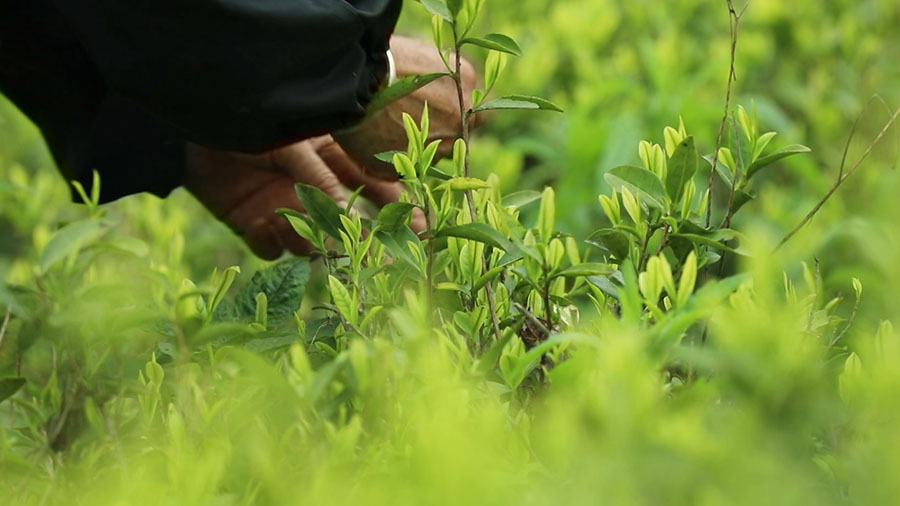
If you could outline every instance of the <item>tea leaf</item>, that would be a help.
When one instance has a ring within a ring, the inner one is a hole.
[[[23,378],[2,378],[0,381],[0,402],[4,401],[16,393],[27,381]]]
[[[515,55],[516,56],[521,56],[522,52],[516,41],[505,35],[497,33],[491,33],[482,38],[470,37],[463,39],[460,43],[460,45],[470,44],[488,49]]]
[[[295,188],[296,192],[307,213],[313,221],[321,227],[321,229],[334,238],[340,239],[340,232],[343,227],[339,216],[343,214],[343,210],[336,204],[334,200],[317,187],[300,183],[296,183]]]
[[[769,154],[758,159],[751,164],[747,171],[747,177],[749,178],[763,168],[779,160],[793,155],[811,152],[811,149],[802,145],[790,145],[779,149]]]
[[[257,294],[262,293],[267,297],[267,318],[272,323],[277,323],[285,321],[293,316],[293,312],[298,309],[302,301],[310,274],[309,259],[296,257],[283,260],[265,269],[256,272],[247,286],[242,289],[235,299],[236,319],[255,319],[257,304]]]
[[[509,194],[503,197],[502,202],[503,206],[507,207],[520,208],[541,198],[541,192],[533,190],[523,190],[525,191],[520,191]]]
[[[401,226],[406,224],[407,220],[415,208],[414,204],[403,202],[393,202],[383,207],[380,211],[377,218],[377,222],[379,229],[388,232],[392,232]]]
[[[616,270],[607,264],[599,263],[582,263],[582,264],[571,266],[555,274],[553,277],[560,277],[569,278],[595,276],[606,276],[612,274]]]
[[[624,165],[612,169],[605,174],[606,181],[613,187],[617,189],[625,187],[634,192],[639,193],[642,199],[650,205],[664,211],[664,203],[666,196],[666,190],[662,182],[658,176],[651,171],[635,166]]]
[[[435,237],[455,237],[477,241],[505,251],[512,254],[519,253],[520,249],[510,241],[505,236],[489,226],[482,223],[470,223],[468,224],[448,227],[440,230],[435,234]]]
[[[446,71],[426,74],[407,76],[399,78],[392,84],[380,92],[371,99],[366,110],[367,115],[371,116],[388,105],[410,94],[435,80],[449,75]]]
[[[506,109],[548,110],[558,112],[564,112],[560,107],[547,100],[537,97],[521,95],[510,95],[498,98],[484,102],[472,110],[473,113],[489,110]]]
[[[686,184],[692,179],[696,172],[698,167],[698,158],[694,143],[693,137],[688,137],[677,144],[668,162],[665,185],[667,193],[674,203],[678,203],[684,192]]]

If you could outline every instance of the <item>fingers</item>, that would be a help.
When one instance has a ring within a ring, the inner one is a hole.
[[[342,207],[346,206],[348,198],[346,189],[326,161],[322,159],[317,151],[317,147],[321,147],[330,140],[330,136],[324,136],[297,143],[271,152],[274,169],[290,177],[294,182],[301,183],[317,187],[333,199]]]
[[[286,219],[275,212],[278,208],[303,208],[299,205],[291,179],[280,175],[278,180],[256,192],[224,216],[223,220],[236,231],[255,254],[262,258],[271,260],[277,258],[286,250],[297,255],[308,255],[313,249],[312,245],[296,233]]]
[[[235,233],[241,237],[254,253],[263,258],[275,259],[286,249],[298,255],[308,254],[312,249],[312,245],[298,236],[286,220],[274,212],[281,207],[295,208],[300,207],[293,189],[293,181],[288,175],[261,169],[243,157],[190,144],[188,151],[188,167],[184,183],[186,188],[218,218],[228,225]]]

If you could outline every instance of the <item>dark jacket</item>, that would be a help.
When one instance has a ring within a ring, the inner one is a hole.
[[[104,201],[146,190],[163,196],[181,183],[186,141],[226,150],[258,151],[345,126],[363,117],[364,107],[387,73],[385,52],[403,0],[0,0],[0,90],[40,127],[64,176],[89,186],[91,169],[101,172]]]

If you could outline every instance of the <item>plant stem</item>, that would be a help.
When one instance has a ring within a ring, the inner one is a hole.
[[[707,210],[706,219],[706,228],[710,226],[712,211],[713,187],[719,153],[723,140],[725,127],[728,119],[733,86],[735,78],[735,69],[736,51],[738,36],[739,23],[746,9],[746,5],[739,14],[735,9],[732,0],[727,0],[729,15],[731,41],[730,48],[730,62],[724,110],[719,129],[708,182]]]
[[[846,159],[846,150],[840,167],[838,179],[825,195],[820,200],[807,214],[779,243],[774,250],[778,250],[788,241],[815,216],[824,205],[837,190],[868,157],[876,146],[897,120],[900,115],[900,108],[898,108],[860,157],[845,173],[844,168],[844,163]],[[853,135],[852,132],[847,143],[848,148]]]
[[[470,177],[469,138],[468,117],[464,99],[461,72],[461,60],[460,41],[458,35],[456,22],[452,21],[451,25],[454,42],[455,62],[455,71],[452,75],[456,85],[460,116],[462,137],[464,143],[466,147],[464,159],[464,177]],[[490,281],[484,287],[493,329],[497,341],[503,339],[496,310],[493,290]],[[466,190],[465,195],[471,219],[473,223],[477,222],[477,215],[474,205],[474,200],[471,190]],[[487,261],[482,261],[482,274],[487,273]]]
[[[7,307],[3,321],[0,325],[0,344],[1,346],[7,329],[7,327],[11,317],[11,307]]]

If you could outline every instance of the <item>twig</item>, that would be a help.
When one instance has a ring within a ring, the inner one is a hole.
[[[725,127],[728,119],[733,86],[734,81],[736,77],[735,69],[736,53],[739,25],[741,19],[746,10],[747,6],[746,4],[739,14],[735,9],[732,0],[727,0],[729,13],[731,44],[730,47],[730,64],[726,92],[726,96],[723,115],[719,129],[708,184],[706,227],[708,228],[711,222],[714,178],[718,161],[719,151],[722,145]]]
[[[550,331],[542,321],[538,318],[530,311],[519,302],[514,302],[514,307],[524,314],[527,319],[533,324],[546,336],[550,336]]]
[[[466,146],[464,158],[464,177],[470,177],[469,137],[468,118],[464,98],[461,71],[461,59],[460,42],[457,31],[456,21],[454,20],[451,25],[454,42],[455,60],[455,71],[452,76],[456,84],[463,141]],[[491,284],[487,282],[484,286],[489,312],[491,317],[493,330],[497,341],[502,340],[502,335],[496,310],[494,294]],[[465,190],[465,196],[471,219],[473,223],[477,221],[477,215],[474,205],[474,200],[471,190]],[[482,262],[482,274],[487,273],[487,262]]]
[[[3,321],[0,325],[0,344],[1,346],[7,329],[7,327],[11,317],[11,307],[7,307]]]
[[[813,218],[836,191],[868,157],[876,146],[891,127],[896,121],[900,115],[900,108],[898,108],[891,117],[882,129],[856,162],[845,173],[844,168],[844,164],[846,160],[846,152],[848,148],[856,129],[859,119],[858,117],[848,140],[844,155],[839,172],[839,177],[831,188],[809,212],[779,243],[775,249],[776,252]]]

